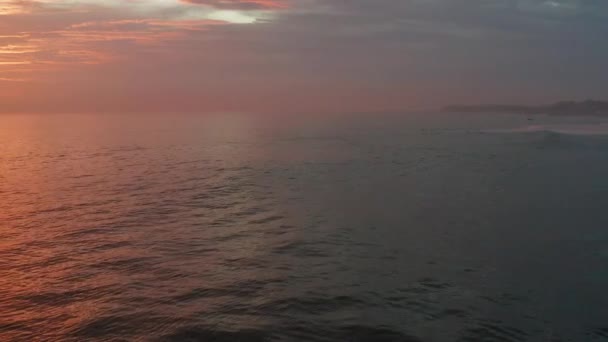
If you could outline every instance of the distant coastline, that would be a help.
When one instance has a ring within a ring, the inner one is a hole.
[[[456,113],[505,113],[536,114],[572,116],[604,116],[608,117],[608,101],[585,100],[587,101],[562,101],[547,105],[532,106],[520,105],[501,105],[497,104],[479,105],[452,105],[443,108],[442,111]]]

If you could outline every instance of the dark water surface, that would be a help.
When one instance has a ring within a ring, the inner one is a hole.
[[[239,115],[189,116],[16,115],[0,116],[0,341],[546,341],[608,341],[608,135],[541,128],[578,123],[568,118],[538,118],[533,129],[525,129],[527,118],[520,116],[409,115],[387,117],[367,116],[296,119]]]

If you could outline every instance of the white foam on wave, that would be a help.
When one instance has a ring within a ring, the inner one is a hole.
[[[578,124],[574,124],[546,124],[530,125],[522,127],[509,129],[500,129],[484,130],[484,132],[491,133],[523,133],[544,132],[548,132],[571,135],[608,135],[608,123]]]

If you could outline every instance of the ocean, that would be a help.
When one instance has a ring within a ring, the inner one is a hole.
[[[84,114],[64,115],[0,115],[0,341],[537,341],[608,341],[608,119],[486,114],[395,113],[319,116],[223,114],[203,115]]]

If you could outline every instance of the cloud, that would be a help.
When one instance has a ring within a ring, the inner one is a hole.
[[[0,44],[0,65],[34,64],[42,68],[62,65],[74,67],[75,64],[95,64],[106,63],[129,57],[124,52],[135,49],[134,45],[149,46],[154,46],[185,37],[189,32],[198,31],[203,31],[212,26],[225,24],[225,22],[214,20],[188,20],[180,21],[153,19],[131,19],[129,20],[101,21],[85,22],[71,25],[63,29],[38,32],[30,32],[16,36],[11,36],[13,42],[5,45]]]
[[[128,59],[134,51],[149,51],[151,59],[153,51],[162,51],[156,48],[173,40],[184,39],[193,32],[202,32],[219,25],[255,22],[255,18],[224,10],[204,11],[187,9],[177,0],[173,3],[165,1],[144,1],[84,0],[69,1],[61,0],[32,1],[20,0],[0,1],[0,5],[6,15],[0,23],[0,64],[3,68],[0,72],[0,77],[7,72],[19,72],[18,66],[29,65],[20,69],[24,73],[39,73],[45,70],[55,70],[61,67],[74,68],[80,65],[92,65],[115,62]],[[5,66],[11,66],[10,70]]]
[[[272,10],[283,9],[287,8],[287,3],[283,0],[180,0],[181,2],[190,4],[211,6],[212,7],[224,9],[245,10]]]

